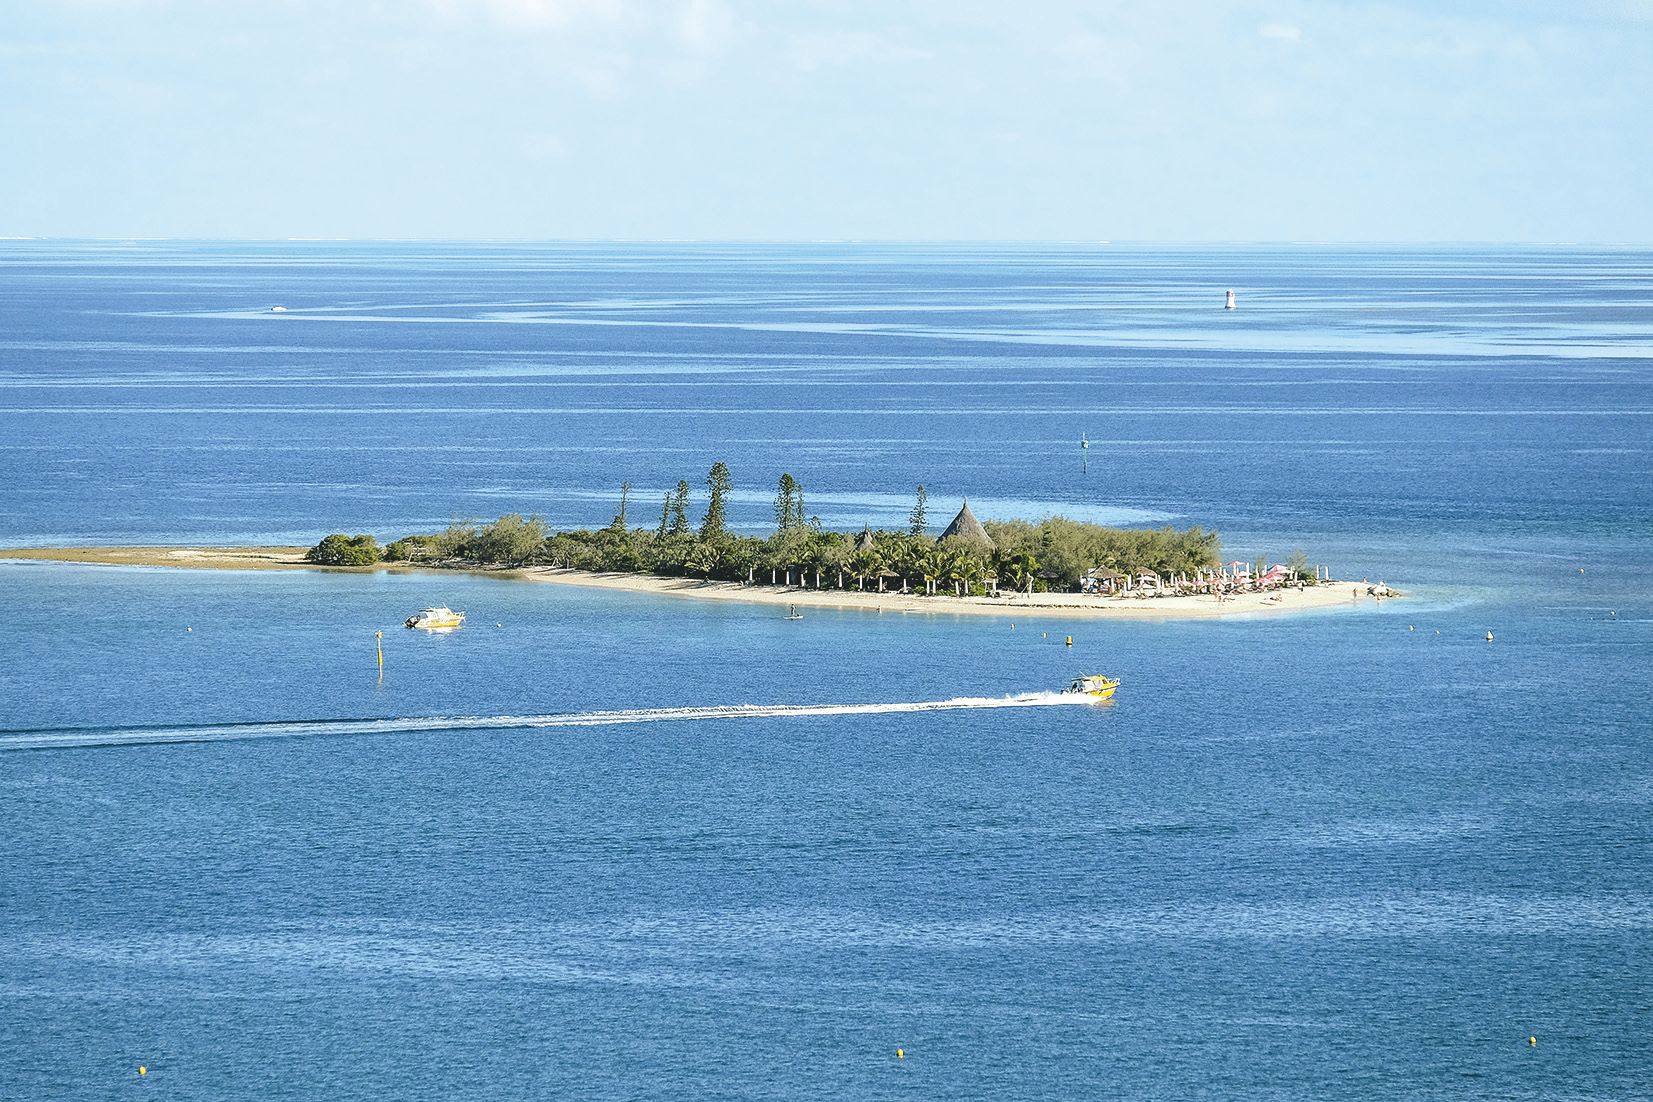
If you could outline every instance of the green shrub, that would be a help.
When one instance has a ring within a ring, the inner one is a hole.
[[[536,515],[525,520],[520,514],[509,514],[486,526],[468,541],[468,557],[478,562],[516,566],[526,563],[544,551],[547,539],[547,529],[543,520]]]
[[[319,565],[338,566],[356,566],[371,565],[381,560],[380,549],[374,537],[365,534],[352,537],[337,533],[327,536],[305,554],[306,561]]]
[[[429,561],[437,558],[439,537],[432,535],[416,535],[407,536],[395,541],[384,548],[383,556],[386,561],[401,562],[416,562]]]

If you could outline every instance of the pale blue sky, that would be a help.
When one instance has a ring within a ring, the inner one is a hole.
[[[96,236],[732,239],[1391,240],[1653,242],[1653,0],[1406,2],[975,3],[970,0],[763,3],[742,0],[0,0],[0,235]]]

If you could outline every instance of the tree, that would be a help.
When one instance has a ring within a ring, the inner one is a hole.
[[[925,556],[933,545],[924,538],[905,535],[899,537],[888,559],[890,568],[900,575],[905,585],[915,578],[922,578],[924,573],[923,568]]]
[[[802,489],[800,485],[790,473],[783,473],[780,478],[774,509],[778,533],[788,533],[804,526]]]
[[[397,561],[416,562],[437,558],[438,536],[414,534],[400,538],[384,548],[383,557],[386,561]]]
[[[453,520],[443,532],[436,535],[434,549],[435,559],[444,560],[464,559],[469,556],[471,543],[477,538],[477,529],[475,520]]]
[[[952,541],[945,541],[952,546],[943,547],[942,578],[955,583],[955,588],[968,595],[970,588],[981,582],[986,570],[982,551],[976,547]]]
[[[756,566],[761,545],[755,540],[730,537],[726,535],[720,565],[723,575],[736,580],[747,581],[749,574]]]
[[[856,550],[850,558],[849,567],[852,577],[856,579],[858,589],[864,588],[865,578],[881,573],[884,568],[885,559],[876,546]]]
[[[1028,551],[1001,551],[995,555],[998,573],[1014,590],[1027,588],[1039,569],[1039,562],[1035,555]]]
[[[927,494],[924,484],[917,484],[915,505],[910,514],[909,521],[909,528],[911,535],[918,537],[926,536],[927,520]]]
[[[671,522],[668,535],[674,537],[689,536],[690,528],[687,516],[690,490],[686,480],[680,480],[671,501]]]
[[[470,548],[470,556],[480,562],[508,565],[522,565],[541,553],[545,548],[547,533],[545,522],[537,514],[526,519],[519,514],[507,514],[483,529],[477,535]]]
[[[328,535],[306,553],[305,560],[318,565],[341,566],[353,566],[372,565],[380,560],[380,550],[373,536],[364,534],[353,537],[338,533]]]
[[[700,532],[701,539],[710,542],[725,533],[726,519],[725,502],[732,485],[728,467],[719,460],[710,469],[707,480],[709,492],[709,501]]]
[[[627,505],[631,487],[629,481],[623,480],[621,486],[621,493],[619,511],[613,519],[609,527],[616,531],[625,531],[627,526]]]
[[[934,545],[928,545],[916,555],[915,566],[926,586],[926,594],[934,594],[936,583],[942,578],[947,563],[947,551]]]
[[[659,525],[655,535],[657,540],[664,541],[667,537],[672,501],[672,496],[669,491],[664,497]]]

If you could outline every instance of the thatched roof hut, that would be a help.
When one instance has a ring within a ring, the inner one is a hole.
[[[869,527],[864,526],[863,531],[858,538],[855,546],[855,550],[860,551],[871,550],[874,546],[874,539]]]
[[[940,536],[940,540],[954,539],[973,544],[989,550],[994,547],[994,543],[984,527],[970,510],[966,499],[957,515]]]

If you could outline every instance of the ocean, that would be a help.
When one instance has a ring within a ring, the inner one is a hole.
[[[903,527],[920,482],[937,531],[966,498],[977,515],[1217,528],[1230,558],[1282,560],[1299,547],[1342,579],[1385,580],[1406,598],[1284,618],[1111,623],[774,610],[455,575],[240,573],[0,562],[0,1084],[5,1098],[101,1099],[139,1088],[179,1099],[920,1098],[1624,1099],[1653,1093],[1653,590],[1653,253],[1631,249],[1519,248],[23,242],[0,242],[0,545],[314,542],[333,530],[394,537],[509,512],[540,513],[554,529],[608,524],[629,480],[631,524],[653,528],[664,492],[722,462],[733,470],[732,526],[764,533],[783,470],[827,528]],[[1109,706],[1002,705],[1083,671],[1123,678]],[[467,609],[467,627],[446,636],[404,631],[401,619],[429,603]]]

